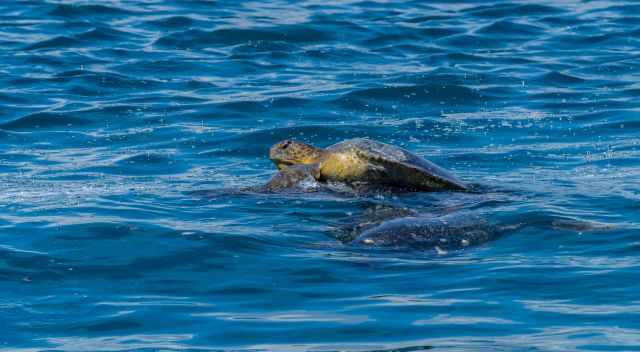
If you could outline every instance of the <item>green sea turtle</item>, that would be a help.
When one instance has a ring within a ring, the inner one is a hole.
[[[461,210],[448,212],[422,213],[407,209],[382,208],[364,216],[365,221],[358,220],[353,224],[348,225],[333,232],[341,242],[354,246],[427,251],[432,250],[439,254],[444,254],[451,250],[457,250],[482,244],[498,238],[505,234],[524,228],[549,229],[568,232],[585,232],[608,231],[614,229],[613,225],[571,218],[564,218],[552,216],[548,217],[544,216],[537,219],[530,214],[521,215],[514,217],[510,216],[499,221],[493,216],[474,210]]]
[[[355,245],[411,249],[416,250],[435,249],[439,254],[449,250],[460,249],[465,247],[482,244],[495,238],[506,229],[502,226],[495,226],[489,223],[486,218],[478,214],[469,212],[459,212],[440,216],[434,215],[416,215],[388,220],[359,232],[355,238],[349,242]]]
[[[446,190],[465,191],[469,189],[467,185],[445,169],[402,148],[379,142],[366,138],[358,138],[341,142],[322,149],[298,141],[288,140],[282,141],[270,147],[270,158],[280,171],[267,185],[268,189],[277,190],[289,187],[306,178],[312,178],[318,181],[341,182],[354,185],[362,184],[377,185],[384,185],[418,191],[433,191]]]

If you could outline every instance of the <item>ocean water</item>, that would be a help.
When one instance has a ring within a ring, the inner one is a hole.
[[[481,351],[640,351],[640,5],[635,1],[337,1],[15,1],[0,3],[0,351],[170,351],[177,350],[268,351]],[[324,190],[276,194],[237,191],[266,181],[276,171],[267,156],[269,145],[289,137],[324,147],[354,137],[368,137],[408,149],[448,169],[467,182],[482,185],[483,192],[468,194],[450,192],[360,195]],[[423,214],[465,211],[481,214],[498,226],[520,223],[488,243],[451,251],[365,249],[338,241],[334,233],[383,209],[407,209]]]

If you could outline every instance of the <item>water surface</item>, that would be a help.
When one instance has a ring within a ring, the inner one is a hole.
[[[640,350],[640,302],[638,298],[640,202],[640,6],[634,1],[470,1],[465,2],[289,1],[254,2],[148,1],[5,1],[0,4],[0,285],[0,349],[15,351],[242,350],[331,351],[335,350],[560,351]],[[274,195],[221,192],[205,198],[192,191],[236,189],[265,182],[275,170],[266,155],[271,144],[288,137],[324,146],[352,137],[368,137],[407,148],[455,172],[466,181],[497,188],[484,196],[440,194],[358,197],[326,192]],[[494,217],[494,221],[576,219],[606,224],[610,231],[578,231],[543,225],[523,227],[485,245],[445,254],[367,250],[344,245],[330,235],[332,226],[346,224],[376,206],[405,207],[425,212],[446,208],[472,208]]]

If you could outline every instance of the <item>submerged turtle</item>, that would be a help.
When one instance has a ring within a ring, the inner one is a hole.
[[[473,213],[463,212],[439,216],[429,215],[402,217],[389,220],[359,232],[355,238],[349,242],[355,245],[362,245],[400,249],[424,250],[435,249],[439,254],[449,250],[459,249],[469,246],[478,245],[489,241],[495,238],[506,229],[514,229],[518,227],[493,226],[484,217]]]
[[[613,225],[571,218],[536,218],[526,214],[518,217],[518,219],[508,218],[498,222],[489,220],[492,216],[480,212],[467,210],[439,213],[420,213],[406,209],[391,209],[376,210],[364,216],[365,221],[360,220],[355,223],[339,229],[333,232],[340,241],[349,245],[407,250],[434,251],[439,254],[444,254],[451,250],[457,250],[472,246],[477,246],[496,239],[507,233],[520,229],[534,226],[538,229],[543,228],[550,228],[561,231],[578,232],[585,232],[608,231],[614,229]]]
[[[272,146],[270,150],[270,158],[281,171],[267,183],[267,189],[278,190],[292,186],[308,177],[323,182],[327,181],[354,184],[386,185],[407,190],[424,191],[432,191],[447,190],[464,191],[469,190],[468,186],[451,173],[433,163],[402,148],[364,138],[358,138],[341,142],[323,149],[312,146],[298,141],[288,140],[282,141]]]

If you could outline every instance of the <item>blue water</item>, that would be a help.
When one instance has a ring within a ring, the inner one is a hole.
[[[458,351],[640,351],[640,72],[640,5],[634,1],[473,1],[462,2],[290,1],[256,2],[216,1],[32,1],[0,2],[0,286],[0,351],[250,350],[255,351],[419,350]],[[483,194],[438,193],[362,196],[326,191],[291,194],[264,194],[236,191],[265,182],[275,171],[267,156],[269,145],[288,137],[323,146],[354,137],[368,137],[407,148],[458,174],[465,181],[482,185]],[[353,225],[376,208],[406,208],[426,214],[447,210],[480,212],[496,224],[526,223],[483,245],[445,253],[364,249],[340,243],[332,234],[334,229]],[[558,219],[595,226],[548,226]]]

